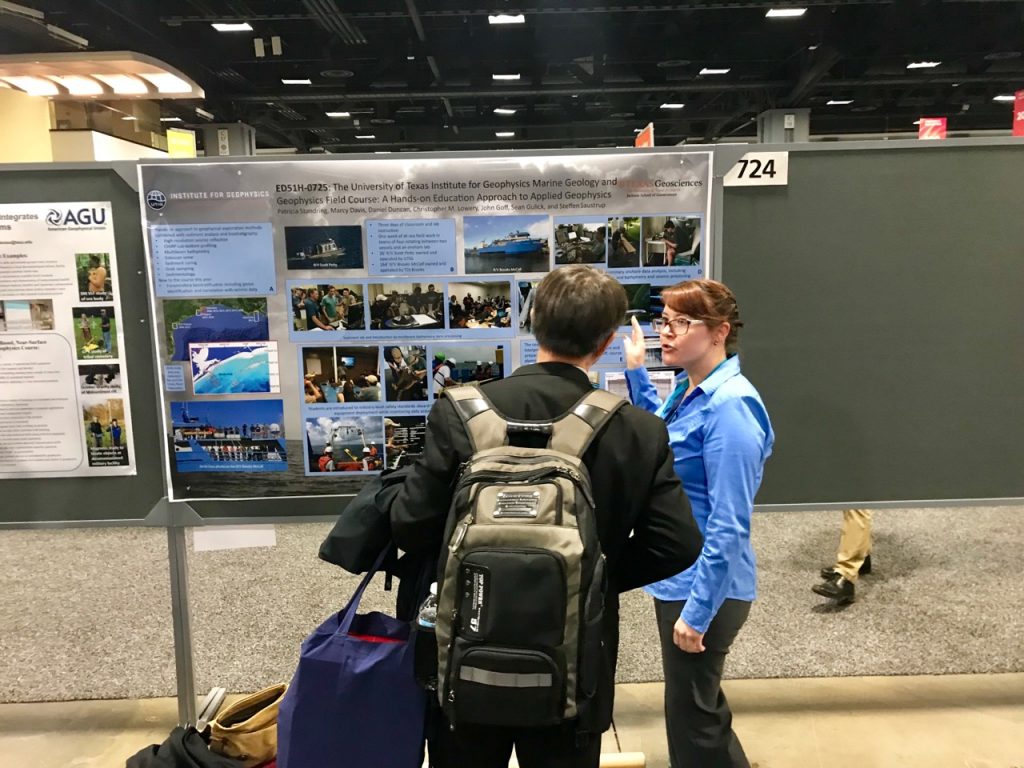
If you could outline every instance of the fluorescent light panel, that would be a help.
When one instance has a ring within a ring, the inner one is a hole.
[[[11,76],[3,78],[6,82],[27,93],[34,96],[55,96],[59,94],[59,90],[56,85],[52,82],[43,78],[31,76]]]
[[[803,16],[806,12],[807,8],[774,8],[768,10],[766,14],[766,18],[795,18]]]
[[[507,138],[514,137],[515,133],[512,131],[500,131],[495,133],[496,138]]]
[[[175,117],[161,117],[160,120],[162,122],[182,122],[182,119],[179,117],[173,116]]]
[[[212,23],[211,25],[216,31],[223,32],[235,32],[252,31],[253,29],[250,24],[246,22],[240,23]]]
[[[281,82],[285,85],[311,85],[311,79],[288,79],[282,78]]]
[[[662,103],[660,106],[661,109],[670,110],[676,110],[683,109],[686,105],[683,103]]]
[[[700,71],[700,75],[704,76],[707,75],[723,75],[727,74],[731,72],[731,68],[704,68]]]
[[[351,117],[350,112],[344,111],[330,111],[325,113],[327,117],[334,118],[347,118]]]
[[[1001,94],[994,97],[992,101],[1001,102],[1014,102],[1016,99],[1014,95],[1010,94]]]
[[[363,140],[372,140],[376,138],[374,134],[362,134],[354,136],[356,139]]]
[[[852,104],[854,100],[848,100],[832,99],[827,102],[827,106],[842,106]]]
[[[147,81],[157,88],[160,93],[186,93],[191,92],[191,88],[188,83],[175,75],[165,72],[159,73],[141,73],[140,77]]]
[[[112,89],[115,94],[124,95],[143,95],[148,93],[149,89],[145,83],[136,77],[124,74],[94,74],[92,77],[102,82]]]
[[[488,20],[490,24],[494,25],[525,24],[525,16],[522,14],[497,14],[495,15],[489,15]]]
[[[134,116],[123,116],[121,119],[124,121],[137,121],[138,118]]]
[[[103,94],[103,88],[101,84],[90,78],[76,75],[62,76],[53,75],[48,78],[63,87],[71,94],[75,96],[82,96],[99,95]]]
[[[500,115],[512,115],[516,114],[517,110],[513,108],[508,108],[498,107],[493,110],[494,113]]]
[[[919,69],[934,68],[940,66],[942,62],[938,61],[919,61],[908,63],[906,69]]]
[[[508,74],[492,74],[492,79],[498,81],[517,81],[521,78],[519,73],[510,73]]]

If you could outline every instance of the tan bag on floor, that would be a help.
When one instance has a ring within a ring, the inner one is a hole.
[[[274,759],[277,753],[277,724],[279,704],[287,688],[285,683],[267,688],[242,699],[221,711],[210,725],[210,748],[220,754],[244,761],[244,768],[253,768]]]

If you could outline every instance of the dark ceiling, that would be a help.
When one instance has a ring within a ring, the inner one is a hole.
[[[212,112],[217,121],[243,121],[256,126],[259,146],[335,151],[586,147],[631,144],[634,130],[653,120],[659,146],[755,135],[754,115],[772,107],[810,107],[813,135],[907,132],[919,116],[948,116],[950,132],[1010,130],[1012,105],[992,100],[1024,86],[1024,2],[934,0],[799,2],[641,2],[418,0],[18,0],[46,14],[46,20],[89,40],[89,50],[133,50],[163,59],[198,81],[208,95],[204,103],[165,102],[164,112],[197,123],[195,105]],[[65,50],[57,41],[27,24],[0,26],[0,51],[7,53]],[[805,16],[789,19],[766,19],[768,7],[806,6]],[[491,25],[489,13],[524,13],[524,25]],[[215,32],[211,22],[249,22],[253,32]],[[908,62],[941,61],[937,68],[907,69]],[[491,75],[519,73],[519,81],[494,82]],[[702,68],[729,68],[729,74],[700,76]],[[265,41],[265,57],[255,56],[254,37]],[[272,54],[271,37],[281,38],[282,55]],[[312,85],[282,85],[289,78],[312,80]],[[665,102],[686,104],[680,111],[660,108]],[[331,112],[349,112],[350,118],[327,118]],[[495,114],[495,107],[516,110],[512,115]]]

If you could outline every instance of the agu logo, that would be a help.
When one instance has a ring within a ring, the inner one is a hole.
[[[89,226],[102,225],[106,223],[106,210],[101,208],[82,208],[77,210],[70,209],[63,211],[56,209],[50,209],[45,218],[47,224],[54,227]]]
[[[146,194],[145,199],[147,206],[156,211],[162,210],[167,205],[167,198],[160,190],[151,190]]]

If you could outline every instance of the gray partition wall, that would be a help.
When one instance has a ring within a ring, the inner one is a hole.
[[[806,145],[790,153],[788,187],[726,188],[721,204],[722,227],[720,275],[737,293],[745,326],[740,337],[744,370],[763,395],[777,431],[777,443],[757,502],[768,505],[814,504],[816,508],[891,501],[1024,497],[1024,397],[1024,144],[967,142],[857,146]],[[715,162],[720,175],[732,164],[721,147]]]

